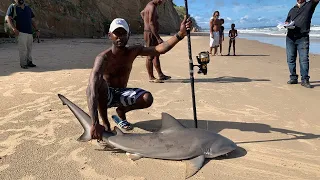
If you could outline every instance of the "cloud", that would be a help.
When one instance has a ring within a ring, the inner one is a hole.
[[[284,22],[290,9],[295,5],[295,1],[283,0],[274,0],[270,1],[264,0],[188,0],[189,4],[189,13],[193,15],[197,21],[200,26],[204,28],[208,28],[210,18],[212,17],[212,13],[216,10],[220,11],[221,18],[225,18],[225,26],[228,26],[232,23],[236,23],[238,28],[243,27],[274,26],[275,26],[280,22]],[[318,7],[313,15],[312,24],[320,24],[320,8]],[[178,5],[184,6],[184,0],[172,0]]]

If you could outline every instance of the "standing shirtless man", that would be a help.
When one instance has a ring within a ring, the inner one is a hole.
[[[210,20],[210,48],[209,53],[212,54],[212,50],[214,47],[214,55],[217,55],[217,50],[219,46],[220,42],[220,33],[221,23],[219,19],[219,11],[215,11],[213,14],[213,16]]]
[[[109,31],[109,37],[112,42],[112,46],[99,54],[96,58],[91,72],[87,89],[87,100],[89,112],[92,122],[91,135],[93,139],[101,139],[102,133],[105,129],[109,131],[111,130],[107,114],[107,109],[111,107],[116,107],[116,111],[119,117],[116,123],[122,128],[128,130],[132,129],[131,124],[126,119],[126,113],[132,110],[148,108],[153,104],[153,98],[151,93],[145,90],[138,88],[128,88],[127,86],[133,63],[137,56],[158,56],[167,52],[171,49],[181,40],[187,35],[187,29],[192,29],[192,22],[185,17],[180,26],[180,31],[175,35],[166,41],[156,46],[145,47],[140,45],[130,46],[126,46],[129,38],[130,31],[127,22],[123,19],[117,18],[112,21]],[[103,122],[103,126],[99,124],[98,111]]]
[[[159,29],[159,24],[158,19],[159,17],[156,8],[164,2],[166,0],[151,0],[146,6],[143,11],[140,12],[141,16],[144,21],[144,38],[146,47],[155,46],[162,43],[163,41],[159,35],[158,33]],[[149,77],[150,82],[162,82],[162,80],[167,80],[171,78],[170,76],[167,76],[162,72],[159,59],[159,56],[147,56],[146,62],[146,66]],[[159,78],[160,79],[156,79],[153,73],[153,64],[158,74]]]

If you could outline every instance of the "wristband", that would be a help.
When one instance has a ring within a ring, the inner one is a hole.
[[[185,37],[181,37],[177,32],[176,35],[175,35],[178,40],[180,41]]]

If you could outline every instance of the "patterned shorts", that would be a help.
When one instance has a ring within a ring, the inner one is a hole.
[[[109,87],[108,92],[108,107],[130,106],[131,105],[135,104],[137,99],[143,94],[149,92],[139,88],[115,88]]]

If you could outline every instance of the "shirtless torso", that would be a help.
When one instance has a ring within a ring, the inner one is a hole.
[[[230,41],[231,40],[235,40],[235,39],[238,35],[237,30],[235,29],[231,29],[229,32]]]
[[[150,27],[150,23],[152,23],[155,29],[155,31],[158,31],[159,29],[159,25],[158,20],[159,18],[156,7],[153,3],[154,2],[149,2],[146,6],[143,12],[142,18],[144,19],[144,30],[149,31],[150,31],[152,27]]]
[[[126,120],[126,113],[132,110],[147,108],[151,106],[153,99],[151,93],[139,88],[127,88],[128,82],[132,68],[132,64],[138,55],[145,56],[158,56],[167,52],[177,44],[186,34],[186,29],[191,27],[192,23],[189,18],[188,20],[184,19],[181,23],[180,30],[177,34],[169,39],[165,42],[156,46],[146,47],[140,45],[130,46],[126,46],[129,38],[129,31],[127,23],[122,18],[117,18],[111,23],[110,28],[109,37],[112,42],[112,47],[100,53],[96,58],[89,79],[87,90],[87,100],[89,112],[92,122],[91,134],[93,139],[101,139],[101,135],[104,129],[111,130],[110,124],[108,120],[107,109],[110,107],[117,107],[116,111],[119,117],[120,122],[117,122],[120,127],[127,129],[131,129],[131,125]],[[104,127],[99,124],[99,117],[98,113],[100,113]],[[118,28],[111,29],[111,27],[116,27]]]
[[[138,50],[142,48],[143,47],[135,46],[134,47],[130,47],[125,49],[122,54],[116,56],[112,53],[112,49],[110,48],[106,50],[99,55],[103,64],[103,78],[110,87],[119,88],[123,88],[127,87],[127,85],[132,68],[132,65],[134,60],[137,56],[138,54]]]
[[[213,17],[210,21],[210,28],[211,28],[213,32],[219,32],[221,28],[221,23],[219,19],[214,17],[214,19]]]
[[[141,13],[141,16],[144,22],[144,32],[148,32],[153,34],[152,35],[157,39],[158,42],[161,39],[158,33],[159,31],[159,24],[158,20],[159,18],[156,7],[157,7],[155,3],[152,1],[150,2],[149,2]],[[161,43],[160,41],[159,43]]]

